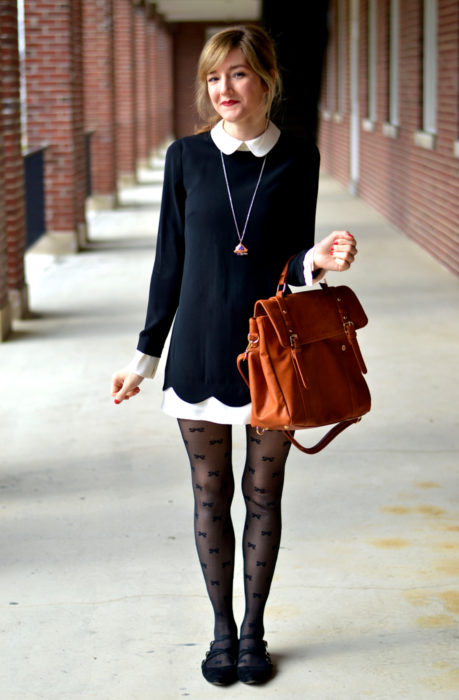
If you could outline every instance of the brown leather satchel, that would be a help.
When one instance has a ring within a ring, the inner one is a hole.
[[[282,272],[276,296],[255,302],[254,315],[249,321],[248,347],[237,359],[238,368],[250,390],[252,405],[251,425],[260,429],[283,430],[286,436],[297,448],[309,454],[319,452],[344,429],[357,422],[370,410],[371,402],[369,390],[363,375],[367,370],[357,341],[356,329],[366,326],[368,319],[354,292],[346,286],[330,287],[325,283],[321,283],[321,289],[285,295],[288,261]],[[322,426],[336,424],[317,444],[309,448],[301,446],[294,438],[292,430]],[[242,368],[242,362],[248,360],[248,381]]]

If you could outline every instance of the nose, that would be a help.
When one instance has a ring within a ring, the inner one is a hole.
[[[230,93],[232,90],[231,80],[230,76],[222,76],[221,81],[221,92],[224,94]]]

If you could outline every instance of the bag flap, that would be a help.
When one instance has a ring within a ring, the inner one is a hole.
[[[272,297],[266,300],[260,300],[256,302],[254,316],[267,315],[275,328],[280,344],[285,347],[289,346],[292,333],[298,336],[297,343],[302,344],[323,340],[343,333],[343,321],[352,322],[357,330],[368,323],[367,317],[356,295],[348,286],[338,286],[315,290],[293,293],[283,297]]]

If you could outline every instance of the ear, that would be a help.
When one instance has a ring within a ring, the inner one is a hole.
[[[272,69],[268,72],[275,81],[277,78],[278,73],[277,72],[275,69]],[[266,83],[264,81],[263,83],[264,91],[269,93],[269,89]]]

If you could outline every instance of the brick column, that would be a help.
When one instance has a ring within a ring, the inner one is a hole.
[[[132,184],[136,178],[136,104],[134,46],[134,13],[132,0],[113,0],[115,54],[114,59],[115,75],[117,145],[117,154],[118,176],[120,184]]]
[[[25,63],[28,117],[28,141],[31,148],[47,144],[45,155],[45,189],[47,238],[52,250],[68,252],[77,250],[86,240],[85,206],[86,186],[86,170],[83,97],[82,27],[82,0],[25,0],[26,59]]]
[[[0,342],[4,341],[9,334],[11,325],[10,316],[10,307],[8,297],[7,272],[7,247],[5,217],[4,198],[4,181],[5,163],[3,141],[3,127],[2,123],[3,101],[2,97],[3,89],[2,79],[0,82]],[[2,67],[2,52],[0,52],[0,72]]]
[[[153,12],[148,27],[149,37],[149,60],[151,67],[151,118],[152,130],[151,138],[152,155],[168,139],[172,138],[172,117],[173,81],[171,37],[161,15]]]
[[[18,42],[17,7],[16,0],[0,0],[0,15],[3,95],[3,141],[5,161],[4,174],[4,210],[7,246],[7,282],[9,290],[9,298],[13,316],[21,318],[25,317],[28,311],[27,290],[24,273],[24,258],[26,242],[24,165],[21,146],[20,76]]]
[[[170,139],[174,136],[173,131],[174,108],[173,104],[174,94],[173,54],[172,45],[172,37],[167,26],[162,20],[158,20],[157,30],[156,58],[155,62],[157,94],[157,107],[156,136],[157,146],[161,146],[165,141]]]
[[[203,125],[194,106],[194,89],[196,73],[196,69],[201,51],[205,41],[205,35],[208,24],[203,22],[176,22],[174,29],[173,41],[174,65],[174,72],[173,83],[174,93],[173,102],[174,106],[173,123],[174,137],[179,138],[193,134],[197,124]]]
[[[148,95],[150,120],[149,143],[149,156],[153,156],[157,146],[157,102],[158,98],[157,89],[156,63],[157,41],[157,36],[156,15],[153,7],[150,4],[147,9],[148,14],[147,31],[147,59],[149,67],[149,74],[150,82]]]
[[[145,5],[143,0],[137,0],[137,4],[134,9],[135,53],[135,75],[137,115],[136,143],[137,161],[137,165],[147,165],[149,154],[149,148],[151,141],[151,120],[149,94],[151,86],[151,74],[150,65],[148,60],[147,39],[147,17]]]
[[[86,133],[91,133],[90,140],[91,204],[105,208],[117,205],[116,162],[115,82],[114,69],[114,47],[113,4],[112,0],[83,0],[83,38],[84,58],[85,124]]]

